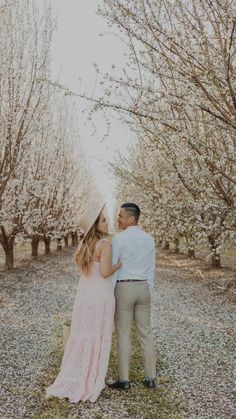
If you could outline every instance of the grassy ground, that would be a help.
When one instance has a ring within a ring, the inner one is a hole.
[[[39,419],[46,419],[93,418],[123,418],[176,419],[180,418],[181,406],[181,402],[176,393],[172,390],[173,378],[160,375],[157,380],[158,385],[156,389],[146,389],[141,382],[144,375],[140,350],[135,331],[132,334],[132,346],[131,381],[132,387],[130,391],[113,390],[105,388],[98,399],[96,403],[84,402],[71,405],[67,399],[61,399],[57,398],[45,399],[45,388],[53,382],[59,370],[63,352],[62,339],[59,328],[55,332],[56,337],[53,350],[48,356],[51,366],[47,369],[40,385],[41,389],[33,393],[31,398],[32,402],[30,409],[33,415]],[[114,333],[112,343],[112,347],[107,377],[107,379],[117,377],[116,337]],[[157,360],[158,370],[160,371],[162,367],[162,362],[159,357]]]
[[[71,404],[65,399],[61,400],[56,398],[50,399],[45,399],[45,388],[51,384],[58,374],[63,353],[63,347],[61,323],[55,320],[55,329],[51,332],[52,342],[44,359],[45,370],[40,373],[41,379],[37,379],[34,391],[29,387],[18,387],[15,380],[9,384],[9,392],[19,396],[18,398],[23,399],[23,395],[27,395],[26,399],[27,411],[24,418],[49,419],[73,419],[77,418],[88,419],[98,418],[107,419],[134,418],[141,419],[145,418],[166,419],[177,419],[181,417],[181,411],[184,407],[183,402],[173,389],[177,387],[172,377],[164,375],[162,367],[162,360],[158,356],[158,368],[159,372],[157,381],[158,387],[154,391],[144,388],[142,384],[143,372],[139,346],[135,334],[132,335],[133,347],[131,371],[132,389],[126,393],[105,388],[95,404],[89,402],[83,403]],[[173,277],[174,281],[179,277],[187,282],[194,281],[200,281],[211,288],[214,293],[220,294],[224,293],[235,299],[236,295],[235,271],[230,268],[211,270],[208,265],[201,260],[190,260],[182,254],[174,254],[170,251],[164,251],[159,248],[157,260],[160,275],[168,273],[168,277]],[[117,378],[116,343],[114,335],[113,339],[111,355],[107,378]],[[4,277],[13,282],[23,270],[22,266],[12,272],[5,272]],[[58,262],[54,265],[49,266],[56,276],[58,269]],[[56,254],[61,255],[65,253],[63,251],[47,257],[47,259],[53,261]],[[40,265],[45,256],[40,261],[33,261],[32,266]],[[70,272],[69,264],[64,267],[65,273]],[[60,263],[64,265],[63,259],[60,257]],[[40,274],[40,270],[34,269]],[[7,299],[4,304],[9,303]],[[16,415],[10,417],[21,417]],[[46,265],[45,270],[49,269]]]

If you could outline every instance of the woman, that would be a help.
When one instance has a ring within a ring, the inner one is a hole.
[[[105,385],[105,378],[107,370],[111,345],[112,329],[115,306],[114,292],[110,276],[121,267],[121,263],[112,266],[112,253],[111,242],[105,238],[108,234],[108,225],[103,213],[104,205],[101,207],[89,208],[83,215],[80,221],[80,226],[86,231],[75,255],[75,259],[81,274],[73,307],[71,326],[71,332],[66,344],[60,371],[54,383],[46,389],[47,397],[54,396],[61,398],[67,397],[71,403],[89,400],[94,403]]]

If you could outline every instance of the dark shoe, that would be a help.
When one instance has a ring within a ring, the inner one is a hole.
[[[153,379],[147,380],[145,377],[143,380],[143,385],[144,383],[145,387],[150,388],[155,388],[156,386],[155,380]]]
[[[108,387],[114,389],[119,389],[126,390],[130,389],[130,382],[128,381],[123,382],[117,381],[111,383],[107,383]]]

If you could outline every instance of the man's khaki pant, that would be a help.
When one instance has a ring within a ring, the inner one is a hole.
[[[156,376],[156,359],[152,334],[151,330],[150,309],[151,311],[150,296],[150,290],[147,282],[120,282],[116,284],[115,293],[116,302],[115,319],[115,324],[118,342],[119,380],[129,380],[130,346],[130,339],[132,323],[134,319],[143,355],[146,378],[154,379]]]

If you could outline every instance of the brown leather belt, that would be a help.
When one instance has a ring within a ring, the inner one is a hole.
[[[116,281],[120,283],[123,282],[147,282],[147,280],[143,280],[133,279],[126,279],[124,280],[118,280]]]

